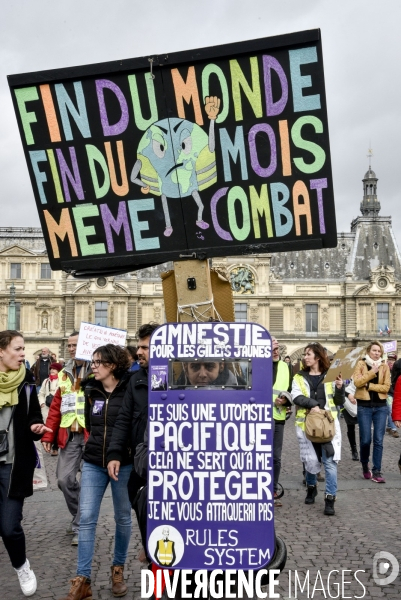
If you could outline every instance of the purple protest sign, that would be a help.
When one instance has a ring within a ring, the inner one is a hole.
[[[257,569],[267,566],[274,553],[272,430],[272,374],[271,339],[267,330],[255,323],[169,323],[158,328],[151,337],[150,354],[148,509],[148,553],[155,563],[165,568],[192,569]]]
[[[397,352],[397,341],[389,341],[385,342],[382,342],[382,343],[384,350],[385,353],[393,352]]]

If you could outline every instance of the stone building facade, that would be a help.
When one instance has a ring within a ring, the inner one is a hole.
[[[363,197],[360,207],[361,215],[352,221],[350,233],[338,233],[338,247],[329,249],[213,259],[213,265],[224,271],[232,281],[236,320],[259,322],[281,341],[284,352],[290,354],[293,360],[299,357],[305,344],[312,339],[320,341],[333,353],[340,347],[362,345],[374,338],[401,339],[401,258],[391,226],[391,217],[380,216],[380,203],[377,196],[377,178],[370,166],[363,180]],[[141,323],[152,321],[163,322],[165,317],[160,272],[172,265],[161,265],[120,276],[78,280],[67,274],[50,270],[41,230],[37,228],[0,228],[0,322],[3,329],[7,327],[7,315],[11,283],[16,287],[17,325],[24,334],[29,361],[45,344],[60,357],[65,355],[66,338],[71,331],[79,328],[81,320],[128,330],[128,341],[134,341],[136,330]]]

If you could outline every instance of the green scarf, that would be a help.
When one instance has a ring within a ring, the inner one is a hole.
[[[0,411],[5,406],[12,406],[18,404],[18,387],[25,377],[26,369],[24,364],[21,364],[20,368],[16,371],[0,372]]]

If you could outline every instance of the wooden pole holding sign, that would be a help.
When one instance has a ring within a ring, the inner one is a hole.
[[[230,282],[225,275],[218,270],[210,267],[208,260],[199,260],[193,259],[173,263],[175,269],[161,274],[163,287],[163,295],[167,322],[206,322],[212,320],[219,320],[227,322],[235,321],[234,312],[234,307],[232,291]]]
[[[181,262],[174,262],[174,271],[177,294],[177,300],[178,322],[208,321],[216,319],[216,313],[213,300],[213,296],[209,264],[209,260],[190,260]]]

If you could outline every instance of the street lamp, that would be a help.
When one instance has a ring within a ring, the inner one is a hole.
[[[15,287],[13,282],[10,287],[10,299],[8,309],[8,329],[11,330],[15,330],[16,328],[16,316],[15,293]]]

